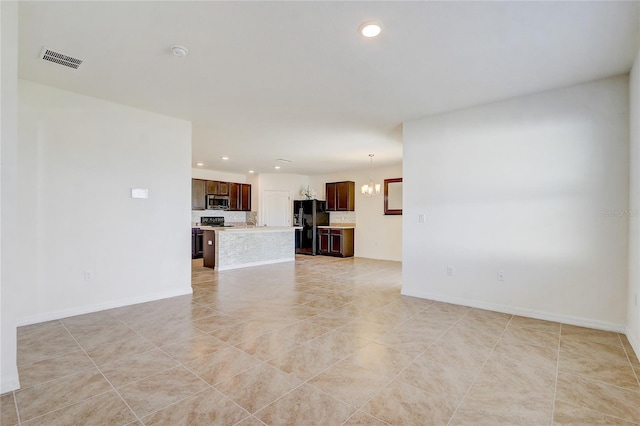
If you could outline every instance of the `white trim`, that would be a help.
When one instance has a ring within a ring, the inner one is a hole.
[[[4,393],[16,390],[20,388],[19,377],[16,375],[8,378],[4,376],[0,382],[0,394],[4,394]]]
[[[531,318],[557,322],[607,331],[611,331],[620,333],[624,333],[626,328],[624,324],[618,324],[602,321],[547,312],[498,304],[472,299],[454,297],[443,295],[419,292],[419,291],[408,290],[403,287],[401,291],[401,295],[411,296],[426,299],[483,309],[504,313],[523,316]]]
[[[636,340],[635,336],[630,331],[629,327],[626,328],[626,332],[625,334],[634,351],[637,358],[640,359],[640,342]]]
[[[192,294],[192,289],[190,283],[188,289],[172,291],[124,299],[115,300],[111,301],[84,306],[49,312],[34,315],[20,318],[16,321],[18,326],[22,326],[79,315],[90,313],[142,303],[148,302],[180,296]]]
[[[223,271],[228,270],[250,267],[265,265],[279,263],[290,262],[295,261],[295,255],[294,257],[263,261],[254,262],[239,264],[230,265],[222,267],[216,267],[215,269],[219,271]]]

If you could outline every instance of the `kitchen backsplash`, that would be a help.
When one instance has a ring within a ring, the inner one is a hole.
[[[203,216],[212,217],[217,217],[221,216],[225,218],[225,223],[241,223],[252,222],[251,218],[253,218],[258,215],[253,212],[242,212],[234,211],[212,210],[200,210],[198,211],[192,211],[192,223],[200,223]]]
[[[356,224],[356,211],[346,211],[344,212],[329,212],[330,218],[330,224],[343,224],[341,223]]]
[[[258,225],[257,221],[258,215],[257,211],[253,211],[249,212],[246,212],[246,222],[249,224]]]

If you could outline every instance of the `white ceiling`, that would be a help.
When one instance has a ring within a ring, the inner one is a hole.
[[[205,2],[138,2],[27,2],[20,2],[19,45],[19,76],[25,79],[193,121],[193,165],[200,161],[209,169],[234,172],[272,172],[277,158],[291,159],[293,163],[281,163],[281,173],[315,174],[369,167],[369,153],[375,153],[374,165],[397,164],[402,159],[402,122],[406,120],[628,72],[638,48],[638,2]],[[42,46],[85,60],[77,71],[38,59]],[[365,39],[356,32],[361,23],[372,20],[380,22],[384,31],[376,39]],[[169,48],[176,43],[190,50],[186,58],[173,57]],[[219,158],[224,155],[232,158],[225,163]]]

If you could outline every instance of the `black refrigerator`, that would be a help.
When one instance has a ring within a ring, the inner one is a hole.
[[[326,202],[318,200],[295,200],[293,207],[293,219],[294,226],[299,226],[303,228],[296,230],[296,237],[295,241],[296,253],[303,254],[316,255],[318,251],[318,247],[319,243],[317,226],[329,225],[329,214],[326,210]]]

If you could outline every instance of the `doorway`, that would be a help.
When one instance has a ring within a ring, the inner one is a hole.
[[[291,204],[289,191],[283,190],[264,190],[262,199],[263,203],[262,214],[262,224],[266,226],[291,226]]]

